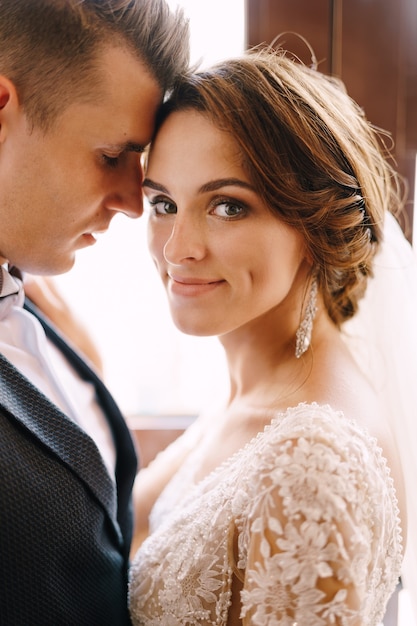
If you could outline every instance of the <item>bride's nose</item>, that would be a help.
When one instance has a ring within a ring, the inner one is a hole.
[[[205,257],[206,249],[206,242],[205,231],[199,219],[193,219],[188,215],[183,215],[177,214],[169,237],[164,247],[164,257],[167,263],[174,265],[178,265],[191,260],[200,260]]]

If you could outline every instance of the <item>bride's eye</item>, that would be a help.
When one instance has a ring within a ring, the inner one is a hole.
[[[176,214],[177,210],[176,205],[172,202],[166,199],[158,198],[153,199],[148,199],[149,204],[153,213],[157,215],[167,215]]]
[[[237,218],[242,216],[246,213],[245,208],[238,204],[230,201],[220,201],[222,202],[217,202],[212,212],[215,215],[226,219],[230,219]]]

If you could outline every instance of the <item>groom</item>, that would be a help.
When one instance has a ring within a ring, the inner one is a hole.
[[[4,0],[0,1],[0,506],[0,624],[7,626],[123,626],[130,623],[127,610],[127,569],[132,526],[131,489],[137,468],[134,447],[121,413],[91,366],[28,304],[23,308],[24,296],[18,269],[36,274],[57,274],[71,269],[77,249],[95,244],[95,233],[106,231],[117,212],[133,218],[142,214],[140,153],[151,139],[157,108],[179,72],[184,71],[188,62],[188,26],[181,13],[172,14],[163,0]]]

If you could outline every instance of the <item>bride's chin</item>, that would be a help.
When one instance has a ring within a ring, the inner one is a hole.
[[[197,320],[186,320],[173,316],[173,320],[174,324],[179,331],[186,335],[191,336],[206,337],[215,336],[219,334],[213,327],[213,325],[208,325]]]

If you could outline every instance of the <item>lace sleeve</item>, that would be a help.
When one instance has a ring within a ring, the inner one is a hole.
[[[237,565],[244,573],[241,616],[244,626],[254,626],[308,624],[312,626],[327,624],[357,625],[359,616],[367,619],[366,623],[376,623],[384,613],[388,589],[393,591],[398,575],[398,562],[389,562],[393,549],[398,555],[398,547],[389,544],[401,539],[395,536],[396,508],[395,497],[385,464],[377,448],[369,449],[372,439],[366,443],[344,432],[326,432],[325,428],[317,429],[316,425],[300,436],[267,448],[262,453],[261,469],[248,489],[247,519],[243,515],[239,538],[239,560]],[[382,598],[380,606],[376,606],[374,593]]]

